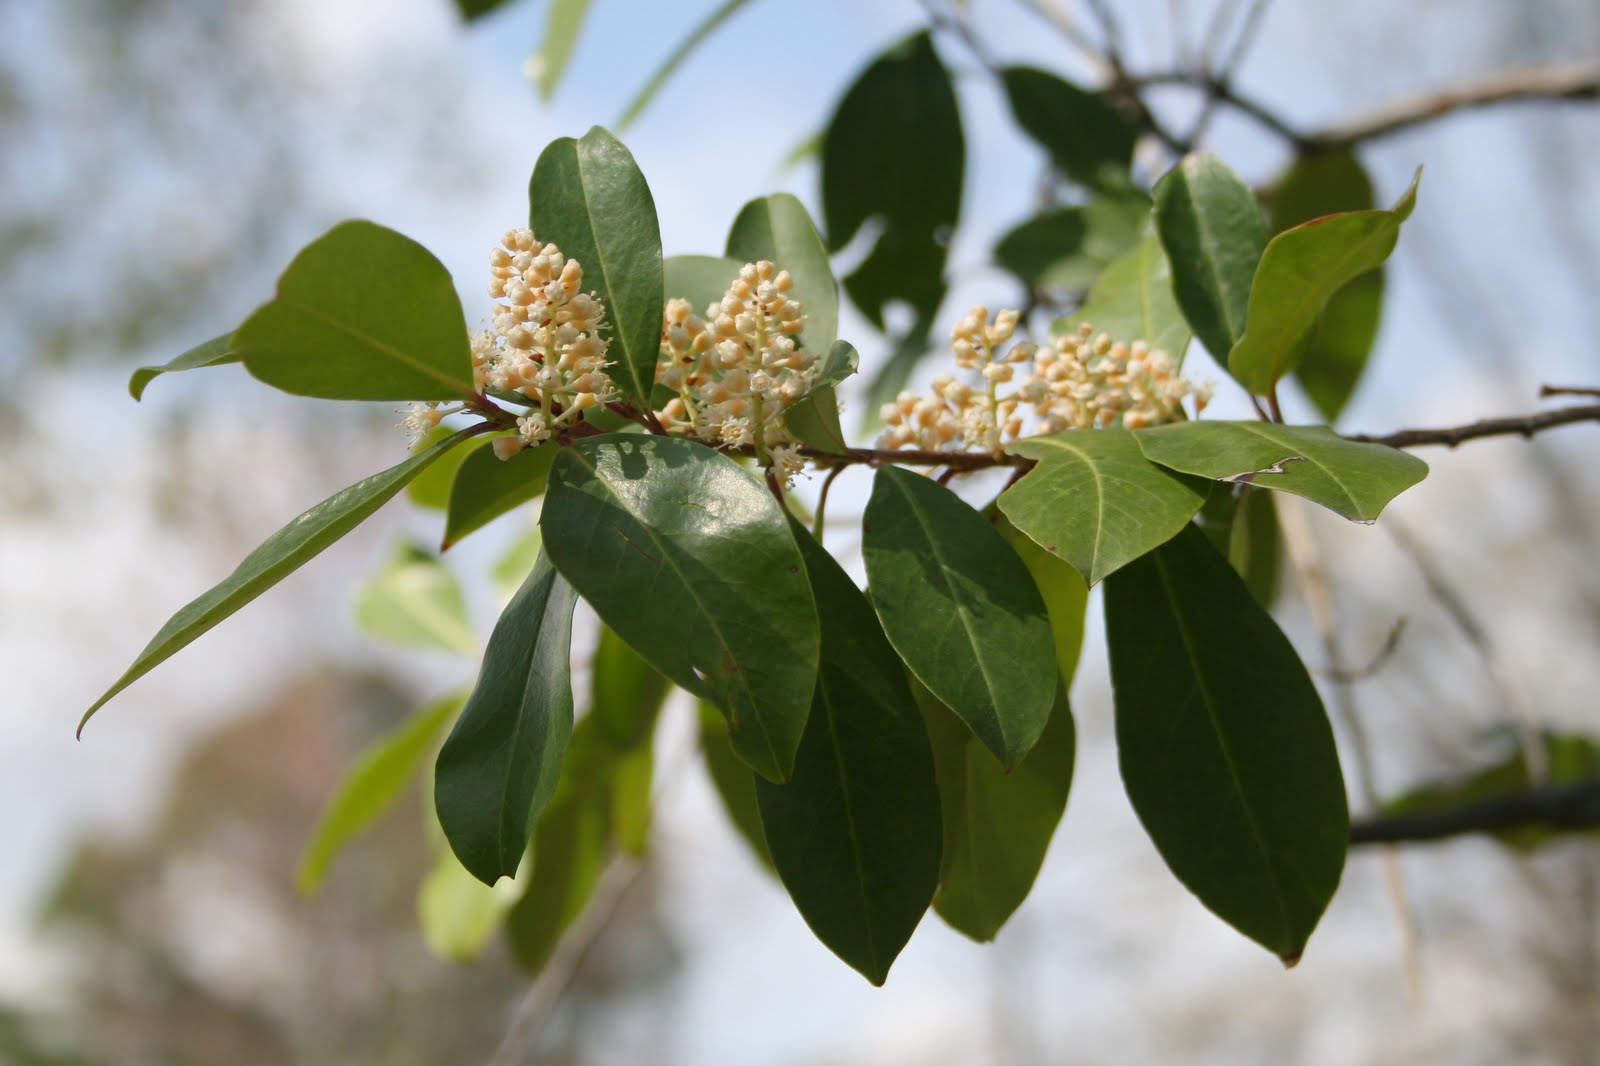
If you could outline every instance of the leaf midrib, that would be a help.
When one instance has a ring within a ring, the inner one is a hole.
[[[438,369],[413,357],[401,350],[311,305],[280,296],[277,302],[284,307],[299,311],[324,323],[334,329],[363,343],[409,368],[450,387],[455,391],[464,395],[470,394],[471,389]]]

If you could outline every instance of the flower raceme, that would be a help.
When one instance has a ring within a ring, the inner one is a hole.
[[[1208,403],[1211,389],[1182,378],[1171,355],[1142,341],[1122,343],[1086,323],[1046,345],[1019,342],[1002,355],[1002,346],[1011,339],[1018,322],[1018,311],[1000,309],[991,321],[986,307],[974,307],[952,332],[952,347],[958,368],[976,371],[979,381],[971,385],[945,373],[933,379],[934,396],[925,398],[906,391],[880,409],[886,427],[881,446],[932,451],[975,448],[999,455],[1006,444],[1019,440],[1030,422],[1034,434],[1052,434],[1070,429],[1103,428],[1119,423],[1131,430],[1160,424],[1180,418],[1182,398],[1192,395],[1197,415]]]

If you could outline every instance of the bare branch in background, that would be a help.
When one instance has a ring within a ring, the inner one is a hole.
[[[1568,407],[1524,416],[1483,419],[1459,426],[1429,429],[1409,429],[1381,435],[1345,434],[1345,439],[1357,442],[1376,443],[1398,448],[1440,445],[1454,447],[1469,440],[1498,436],[1521,436],[1526,438],[1544,430],[1568,424],[1600,421],[1600,403]]]
[[[1581,782],[1540,786],[1443,809],[1381,815],[1355,822],[1351,829],[1351,846],[1437,841],[1468,834],[1491,833],[1522,828],[1539,828],[1566,831],[1600,829],[1600,779]]]

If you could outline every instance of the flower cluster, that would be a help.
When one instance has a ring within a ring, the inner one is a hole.
[[[981,383],[967,384],[946,373],[935,378],[932,398],[903,393],[881,409],[887,428],[880,443],[887,448],[916,448],[929,451],[967,447],[999,454],[1007,443],[1020,439],[1031,412],[1033,433],[1046,434],[1081,428],[1103,428],[1117,424],[1134,429],[1170,422],[1180,416],[1182,398],[1193,396],[1197,415],[1210,399],[1210,386],[1197,386],[1180,376],[1172,356],[1141,341],[1122,343],[1086,324],[1045,346],[1019,342],[1002,356],[1001,347],[1012,338],[1019,318],[1016,311],[1000,310],[991,321],[986,307],[975,307],[952,331],[953,349],[958,367],[979,372]]]
[[[666,430],[727,446],[753,446],[759,461],[787,483],[805,467],[797,444],[784,423],[784,413],[812,388],[816,373],[813,356],[796,341],[805,321],[802,305],[788,295],[794,285],[791,276],[766,260],[744,266],[721,300],[709,306],[704,317],[696,315],[687,300],[671,299],[666,306],[657,382],[677,393],[656,416]]]
[[[545,441],[565,423],[578,419],[582,411],[613,399],[618,392],[605,371],[608,342],[599,336],[606,309],[597,297],[581,291],[583,271],[577,260],[566,258],[554,244],[541,244],[529,229],[509,230],[490,255],[491,277],[488,294],[504,301],[493,306],[493,329],[474,332],[470,340],[476,387],[519,395],[530,402],[530,411],[516,420],[520,436],[495,442],[497,453],[505,457],[522,447]]]

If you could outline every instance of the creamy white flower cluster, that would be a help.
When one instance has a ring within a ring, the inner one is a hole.
[[[944,373],[933,379],[934,397],[922,397],[905,391],[880,410],[886,428],[880,446],[929,450],[972,448],[999,454],[1005,445],[1022,437],[1031,413],[1032,433],[1047,434],[1082,428],[1103,428],[1117,424],[1134,429],[1170,422],[1180,416],[1182,398],[1192,395],[1197,415],[1211,398],[1209,385],[1198,386],[1181,377],[1172,356],[1141,341],[1122,343],[1086,324],[1044,346],[1019,342],[1002,356],[1001,347],[1013,337],[1019,312],[1001,309],[991,322],[986,307],[974,307],[952,332],[957,367],[977,371],[982,381],[972,386]]]
[[[492,308],[493,329],[473,332],[471,341],[475,386],[526,397],[532,409],[517,419],[519,437],[496,440],[496,452],[505,458],[525,446],[538,444],[553,435],[563,424],[579,419],[583,410],[613,400],[619,393],[605,371],[608,342],[600,337],[606,309],[596,296],[582,291],[583,269],[577,260],[566,258],[554,244],[541,244],[529,229],[512,229],[490,255],[489,295],[504,300]]]
[[[710,305],[702,319],[685,299],[670,299],[665,310],[661,354],[656,381],[677,393],[657,415],[665,430],[728,446],[754,445],[758,460],[788,482],[805,468],[798,444],[784,424],[784,413],[813,386],[816,373],[814,357],[797,340],[806,319],[801,304],[788,295],[794,285],[791,276],[765,260],[743,266],[721,300]]]

